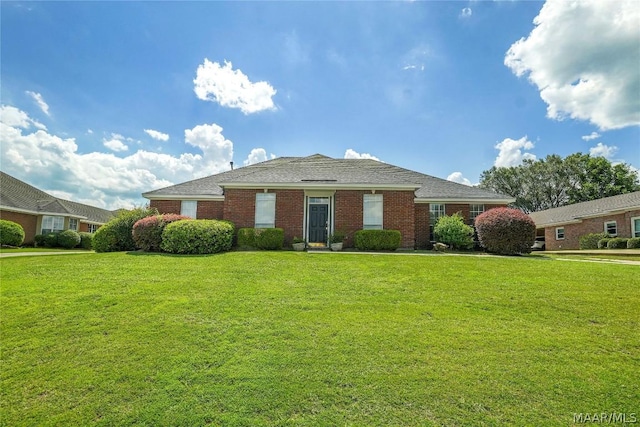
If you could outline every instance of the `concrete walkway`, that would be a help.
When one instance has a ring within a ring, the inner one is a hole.
[[[16,257],[23,256],[34,256],[57,255],[65,255],[84,254],[95,253],[92,251],[57,251],[35,252],[6,252],[4,251],[0,253],[0,258]]]

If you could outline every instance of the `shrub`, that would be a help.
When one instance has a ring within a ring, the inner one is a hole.
[[[598,243],[601,239],[606,238],[609,236],[607,233],[591,233],[580,236],[579,241],[579,249],[598,249]]]
[[[401,233],[397,230],[358,230],[354,236],[354,243],[356,248],[360,250],[395,250],[399,248],[401,241]]]
[[[76,231],[72,230],[66,230],[61,232],[57,236],[57,245],[64,248],[69,249],[73,248],[80,244],[81,240],[80,235]]]
[[[255,228],[239,228],[237,235],[237,246],[242,249],[252,248],[256,248],[255,237]]]
[[[346,237],[346,233],[342,231],[336,230],[335,230],[333,234],[330,237],[330,243],[343,243]]]
[[[627,248],[630,249],[640,249],[640,237],[636,237],[628,239],[627,244]]]
[[[42,234],[38,234],[34,236],[34,241],[35,247],[44,247],[45,245],[45,240],[46,236]]]
[[[221,252],[230,250],[233,242],[234,226],[227,221],[211,220],[193,220],[191,219],[172,222],[166,225],[162,234],[162,238],[161,249],[167,252],[178,254],[208,254]]]
[[[79,235],[81,240],[79,246],[84,249],[91,250],[92,248],[93,234],[88,232],[80,232]]]
[[[138,220],[134,225],[132,231],[132,236],[135,243],[136,247],[148,252],[156,252],[161,251],[162,233],[166,225],[173,222],[190,218],[188,217],[176,214],[164,214],[151,216]]]
[[[279,250],[283,248],[284,244],[284,230],[281,228],[266,228],[262,229],[255,229],[255,247],[259,249],[266,250]]]
[[[17,246],[21,246],[24,241],[25,235],[23,227],[19,224],[12,221],[4,220],[0,220],[0,245]]]
[[[97,230],[93,238],[93,247],[96,252],[130,251],[137,249],[132,234],[132,230],[135,223],[141,219],[153,215],[158,215],[157,209],[141,208],[137,208],[129,211],[125,210],[120,211],[118,215]]]
[[[608,240],[607,247],[609,249],[626,249],[627,247],[627,243],[628,239],[626,238],[621,238],[615,237],[617,238],[612,238]]]
[[[44,246],[49,248],[53,248],[58,247],[58,232],[52,232],[54,233],[49,233],[45,235],[44,242]]]
[[[608,242],[611,238],[610,237],[606,237],[599,240],[597,246],[598,249],[607,249],[608,247]]]
[[[443,216],[439,218],[434,228],[434,234],[437,241],[450,245],[454,249],[471,249],[474,245],[473,234],[474,236],[474,228],[464,223],[463,217],[458,213],[450,216]]]
[[[487,251],[503,255],[513,255],[531,252],[531,247],[535,240],[536,228],[535,224],[531,218],[520,210],[509,208],[494,208],[481,214],[476,218],[475,222],[478,238],[481,244]]]

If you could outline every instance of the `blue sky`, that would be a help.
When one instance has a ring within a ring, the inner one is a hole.
[[[633,1],[560,1],[338,2],[1,2],[1,170],[57,196],[110,209],[143,205],[142,192],[227,170],[232,159],[237,167],[277,156],[302,156],[320,153],[334,157],[371,157],[406,168],[468,184],[478,183],[481,172],[493,166],[515,166],[525,158],[541,158],[549,154],[593,153],[640,169],[640,7]]]

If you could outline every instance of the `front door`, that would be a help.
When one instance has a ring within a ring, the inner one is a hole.
[[[309,207],[309,227],[308,234],[310,243],[327,243],[328,209],[328,205],[324,204],[311,204]]]

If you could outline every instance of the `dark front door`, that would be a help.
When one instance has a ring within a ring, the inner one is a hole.
[[[319,205],[310,205],[309,212],[309,243],[327,243],[328,210],[328,205],[317,204]]]

